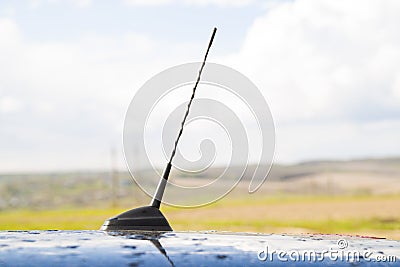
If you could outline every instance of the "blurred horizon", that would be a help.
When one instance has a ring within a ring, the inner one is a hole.
[[[274,165],[264,185],[254,194],[248,194],[249,177],[245,175],[240,183],[227,195],[221,199],[198,208],[177,208],[164,203],[161,207],[175,231],[213,230],[243,232],[286,233],[313,233],[367,235],[400,240],[400,210],[393,208],[400,205],[400,158],[350,161],[309,162],[295,165]],[[0,175],[0,230],[26,230],[63,229],[67,230],[98,229],[104,220],[134,207],[147,206],[151,198],[142,191],[127,172],[77,172]],[[200,175],[184,175],[174,169],[170,176],[171,182],[186,186],[198,186],[208,182],[219,173],[218,169],[212,168]],[[206,194],[195,195],[190,192],[183,195],[178,193],[175,188],[167,187],[164,199],[169,202],[189,204],[195,201],[211,200],[210,196],[219,191],[216,184]],[[234,180],[237,172],[233,169],[219,187],[230,184]],[[150,183],[153,178],[151,173],[144,171],[141,175]]]
[[[110,173],[114,172],[123,173],[129,173],[129,169],[126,165],[125,168],[116,168],[111,163],[102,169],[58,169],[49,170],[17,171],[6,171],[0,172],[0,176],[7,175],[25,175],[48,174],[57,174],[70,173],[75,174],[94,173]],[[349,163],[353,162],[384,161],[396,161],[400,159],[400,156],[393,156],[389,157],[367,157],[363,158],[339,159],[313,159],[296,162],[284,163],[273,162],[272,167],[276,166],[287,167],[299,165],[315,164],[328,163]],[[211,169],[216,168],[218,169],[227,167],[222,164],[221,165],[216,164],[209,168]],[[262,164],[249,164],[248,167],[261,166],[267,166]],[[163,171],[165,166],[155,166],[158,171]],[[240,167],[240,164],[233,164],[232,166],[236,167]],[[141,171],[148,171],[148,169],[141,169]],[[207,172],[207,170],[204,171]],[[179,173],[179,171],[176,172]]]

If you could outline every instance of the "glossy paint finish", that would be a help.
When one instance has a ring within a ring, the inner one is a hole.
[[[304,265],[308,264],[351,266],[400,266],[400,241],[372,238],[335,235],[279,235],[214,232],[170,232],[160,233],[136,232],[118,232],[108,233],[100,231],[1,231],[0,236],[0,266],[257,266]],[[349,260],[333,259],[323,252],[330,249],[341,251],[356,251],[363,252],[367,251],[371,253],[369,259]],[[317,258],[313,260],[303,260],[293,258],[294,254],[300,254],[309,250],[316,251]],[[392,262],[378,262],[377,257],[392,256]],[[277,254],[281,250],[293,255],[278,259]],[[348,246],[344,249],[338,248],[338,240],[345,240]],[[266,261],[259,260],[267,256]]]

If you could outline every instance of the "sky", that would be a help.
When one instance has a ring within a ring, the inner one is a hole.
[[[400,2],[396,0],[133,0],[100,1],[92,0],[38,0],[12,1],[2,0],[0,4],[0,172],[56,171],[65,170],[102,170],[110,168],[110,149],[117,150],[119,169],[125,168],[122,152],[122,135],[124,119],[128,106],[136,91],[152,76],[172,66],[201,60],[212,28],[217,26],[218,32],[208,61],[233,67],[251,79],[257,86],[267,101],[274,119],[276,135],[275,163],[291,163],[314,160],[390,157],[400,155],[400,53]]]

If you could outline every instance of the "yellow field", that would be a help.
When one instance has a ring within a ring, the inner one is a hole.
[[[216,230],[242,232],[287,233],[330,233],[379,236],[394,239],[400,239],[400,195],[370,196],[287,196],[283,195],[264,198],[242,199],[224,199],[213,205],[195,209],[180,209],[164,206],[163,211],[175,230]],[[104,220],[130,208],[126,207],[114,209],[108,208],[68,208],[53,210],[20,210],[0,212],[0,230],[49,229],[67,229],[71,230],[86,229],[98,229]]]

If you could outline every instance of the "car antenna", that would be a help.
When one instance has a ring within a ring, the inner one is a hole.
[[[126,231],[133,230],[156,231],[173,231],[167,220],[160,210],[160,206],[167,183],[172,166],[172,161],[176,153],[177,146],[183,131],[184,126],[190,110],[196,91],[198,85],[200,81],[202,72],[206,62],[207,57],[213,42],[217,29],[218,28],[214,28],[202,63],[198,73],[197,79],[193,88],[192,94],[187,106],[186,112],[185,112],[178,135],[175,141],[173,150],[168,163],[160,180],[152,200],[149,206],[141,207],[127,211],[115,217],[109,219],[105,221],[100,230],[111,231]]]

